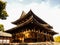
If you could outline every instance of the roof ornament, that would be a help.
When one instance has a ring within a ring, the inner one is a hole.
[[[20,18],[23,18],[26,14],[23,10]]]

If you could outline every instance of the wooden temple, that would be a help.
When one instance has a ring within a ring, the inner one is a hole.
[[[13,28],[6,31],[4,31],[12,34],[12,42],[22,42],[20,43],[27,42],[40,42],[51,41],[55,41],[53,39],[53,35],[57,34],[58,33],[52,30],[54,28],[47,23],[37,16],[30,10],[27,14],[23,11],[20,17],[20,18],[13,22],[11,23],[16,25],[17,25],[17,26]]]

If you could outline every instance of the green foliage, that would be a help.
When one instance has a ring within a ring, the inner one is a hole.
[[[6,7],[6,2],[0,1],[0,19],[6,19],[8,15],[5,9]]]
[[[8,15],[5,8],[6,8],[6,2],[4,2],[0,0],[0,19],[5,19],[9,16]],[[0,26],[0,31],[4,31],[4,27],[1,23]]]
[[[60,42],[60,36],[56,36],[55,38],[54,36],[54,41],[56,42]]]
[[[4,27],[1,23],[0,26],[0,31],[4,31]]]

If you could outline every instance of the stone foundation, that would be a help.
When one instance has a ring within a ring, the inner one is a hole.
[[[35,43],[16,43],[4,44],[0,44],[1,45],[60,45],[60,43],[56,42],[39,42]]]

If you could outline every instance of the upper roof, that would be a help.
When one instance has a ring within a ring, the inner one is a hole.
[[[27,18],[28,15],[32,16],[30,15],[33,15],[36,19],[37,17],[37,19],[40,23],[47,24],[47,23],[40,18],[38,17],[30,10],[27,14],[26,14],[23,10],[21,15],[20,18],[13,22],[11,23],[16,24],[18,23],[25,18]]]
[[[40,25],[43,25],[47,27],[52,29],[54,27],[51,26],[47,23],[37,16],[30,10],[27,14],[23,11],[20,17],[20,18],[13,22],[11,23],[17,25],[24,21],[26,17],[27,18],[31,16],[31,15],[40,23],[42,24]]]
[[[50,33],[54,35],[55,34],[56,34],[58,33],[54,31],[49,28],[53,28],[51,26],[44,21],[38,17],[30,10],[26,15],[20,16],[23,18],[20,18],[17,20],[11,23],[18,25],[17,26],[13,28],[6,31],[7,32],[11,32],[15,30],[17,30],[17,29],[29,24],[31,22],[32,22],[37,25],[43,28]]]

